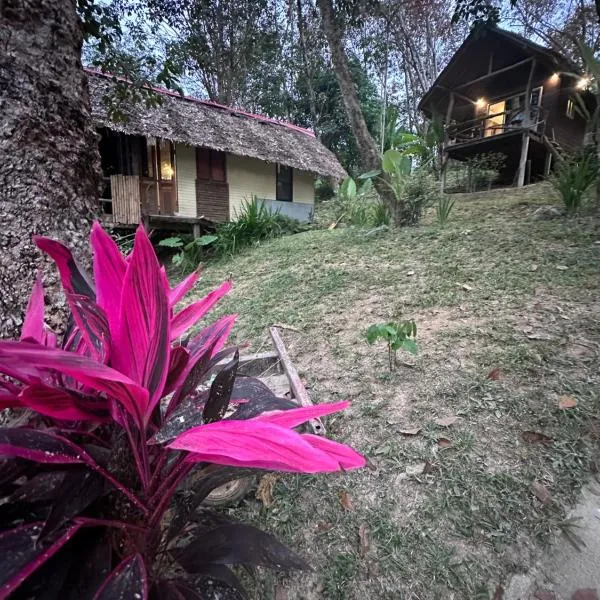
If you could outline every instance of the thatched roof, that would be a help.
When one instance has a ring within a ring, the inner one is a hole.
[[[294,125],[209,102],[183,96],[161,89],[156,89],[163,97],[162,105],[151,109],[141,104],[118,108],[127,118],[122,122],[115,122],[109,118],[104,99],[114,85],[112,77],[88,70],[93,119],[101,126],[127,134],[166,138],[173,141],[193,146],[204,147],[233,154],[281,164],[323,176],[332,176],[339,179],[346,177],[346,173],[333,153],[322,145],[312,132]]]

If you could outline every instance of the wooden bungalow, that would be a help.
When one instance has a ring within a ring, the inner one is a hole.
[[[159,89],[155,90],[162,95],[162,104],[150,109],[140,103],[119,108],[125,118],[116,122],[110,118],[105,100],[115,84],[114,77],[88,71],[93,116],[100,134],[100,150],[104,183],[101,201],[107,219],[117,226],[131,226],[143,221],[156,228],[198,230],[203,221],[220,222],[235,218],[244,200],[257,197],[271,209],[302,220],[311,220],[314,201],[314,180],[316,176],[344,178],[345,172],[334,155],[319,142],[311,131],[283,122]]]
[[[576,109],[575,94],[585,92],[588,81],[568,59],[557,52],[539,45],[517,34],[492,26],[485,26],[472,31],[420,102],[419,107],[429,119],[437,114],[445,124],[444,159],[464,160],[479,154],[493,152],[505,155],[506,164],[501,174],[501,183],[521,186],[550,172],[553,158],[560,158],[562,151],[576,148],[584,143],[586,124]]]

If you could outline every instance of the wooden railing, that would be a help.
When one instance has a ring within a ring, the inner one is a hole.
[[[497,135],[511,131],[527,129],[543,134],[545,121],[541,118],[542,113],[539,107],[531,107],[529,119],[526,119],[525,112],[522,108],[486,115],[458,123],[452,123],[446,126],[447,144],[459,144]],[[492,120],[502,116],[502,121],[494,124]]]

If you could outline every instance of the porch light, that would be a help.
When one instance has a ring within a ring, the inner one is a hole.
[[[476,102],[476,106],[479,108],[484,108],[486,105],[487,104],[485,98],[481,97],[482,98],[478,98]]]
[[[590,77],[585,76],[585,77],[580,78],[575,85],[576,89],[583,90],[587,88],[591,82],[591,81]]]
[[[553,84],[559,83],[560,77],[559,73],[554,73],[550,78],[550,82]]]

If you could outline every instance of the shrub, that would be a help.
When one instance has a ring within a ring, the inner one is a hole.
[[[237,377],[238,349],[224,346],[236,317],[225,316],[191,336],[185,333],[231,289],[230,281],[178,312],[173,309],[198,280],[196,272],[171,289],[143,227],[138,228],[131,256],[124,258],[111,238],[97,223],[91,233],[95,287],[65,246],[48,238],[35,237],[36,244],[56,261],[72,318],[61,343],[44,325],[44,291],[38,278],[29,302],[20,341],[0,341],[0,405],[21,413],[21,424],[0,428],[0,500],[2,519],[0,546],[3,556],[1,597],[6,598],[16,590],[18,597],[111,600],[115,598],[141,599],[206,598],[217,585],[222,597],[233,597],[240,584],[227,564],[270,567],[281,570],[306,568],[306,562],[266,533],[222,515],[196,511],[197,505],[214,489],[255,469],[314,473],[361,467],[365,459],[348,447],[320,437],[296,432],[294,428],[308,420],[344,409],[345,402],[298,408],[291,401],[277,398],[257,380]],[[196,483],[192,498],[180,503],[175,491],[193,470]],[[195,523],[192,529],[186,527],[193,511]]]
[[[397,363],[397,351],[401,349],[413,354],[417,354],[417,346],[415,340],[417,332],[417,327],[415,322],[411,320],[404,320],[406,321],[384,323],[372,325],[366,330],[366,339],[369,344],[374,344],[379,340],[383,340],[387,342],[388,350],[389,370],[392,371]]]
[[[436,208],[436,214],[438,222],[440,227],[444,227],[448,220],[455,203],[455,200],[451,199],[448,195],[440,194]]]
[[[389,225],[391,220],[388,209],[379,199],[373,188],[372,180],[368,177],[358,185],[354,179],[348,177],[339,187],[336,199],[337,207],[335,219],[358,227],[367,227],[385,225]]]
[[[573,216],[579,212],[585,193],[599,175],[599,167],[596,155],[591,150],[584,150],[567,156],[555,165],[554,171],[548,179],[562,200],[567,216]]]
[[[181,267],[183,272],[189,272],[195,269],[206,256],[208,248],[214,245],[218,239],[217,235],[209,234],[194,238],[191,236],[176,236],[162,239],[157,246],[177,250],[172,259],[174,265]]]

